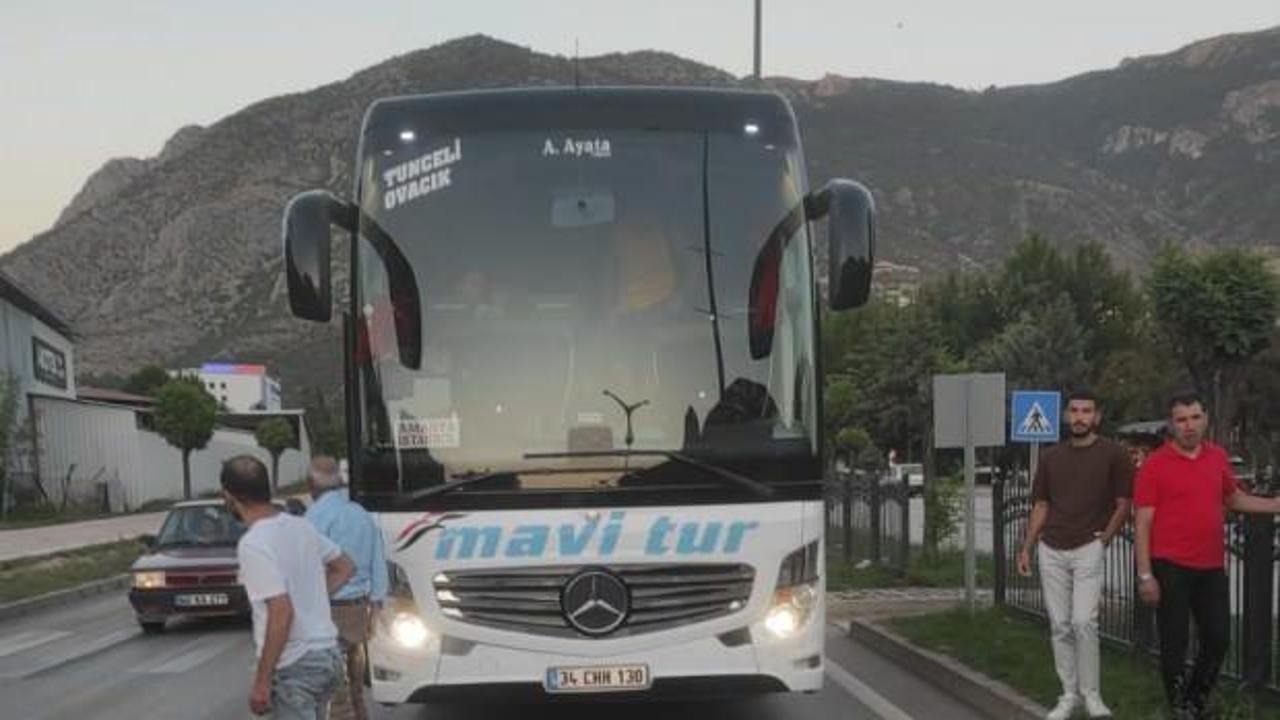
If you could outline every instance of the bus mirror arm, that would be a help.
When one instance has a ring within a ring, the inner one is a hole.
[[[299,194],[290,200],[284,214],[283,235],[287,282],[291,309],[295,317],[320,322],[329,322],[332,313],[330,250],[332,238],[331,227],[336,225],[354,235],[361,224],[361,214],[356,206],[324,190],[311,190]],[[387,270],[400,361],[408,369],[418,369],[421,365],[421,301],[412,267],[390,236],[368,216],[363,218],[364,235],[382,260]]]
[[[870,295],[876,239],[874,200],[869,190],[859,183],[844,179],[832,179],[820,190],[809,195],[805,200],[806,218],[812,221],[826,217],[828,222],[829,306],[834,310],[843,310],[858,307],[866,303]]]

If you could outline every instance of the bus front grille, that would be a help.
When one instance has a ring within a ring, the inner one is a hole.
[[[546,567],[443,571],[432,579],[436,598],[443,614],[457,621],[532,634],[563,637],[585,637],[566,618],[561,596],[567,583],[587,566]],[[629,592],[630,608],[623,623],[607,637],[627,637],[720,618],[742,611],[749,603],[755,570],[746,564],[644,564],[600,567],[621,579]]]

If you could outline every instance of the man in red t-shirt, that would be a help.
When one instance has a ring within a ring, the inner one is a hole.
[[[1171,441],[1149,456],[1137,475],[1135,493],[1136,562],[1142,601],[1157,609],[1162,673],[1166,696],[1174,712],[1188,712],[1194,717],[1204,717],[1207,698],[1215,682],[1229,643],[1229,592],[1224,566],[1225,538],[1225,512],[1280,513],[1280,498],[1261,498],[1250,495],[1238,485],[1225,450],[1203,438],[1209,420],[1201,398],[1192,392],[1174,396],[1169,403]],[[1195,619],[1199,649],[1189,675],[1186,671],[1189,616]]]

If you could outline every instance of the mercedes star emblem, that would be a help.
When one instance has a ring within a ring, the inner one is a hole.
[[[577,630],[587,635],[602,636],[614,631],[625,621],[630,609],[630,597],[628,588],[616,575],[601,569],[585,569],[570,579],[565,586],[561,596],[561,604],[566,620]]]

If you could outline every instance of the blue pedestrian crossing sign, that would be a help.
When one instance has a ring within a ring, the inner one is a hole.
[[[1060,393],[1055,391],[1016,391],[1012,393],[1011,424],[1011,441],[1029,443],[1053,443],[1059,440],[1061,397]]]

